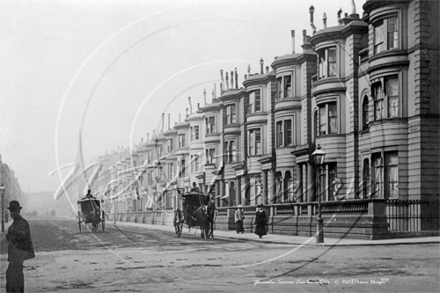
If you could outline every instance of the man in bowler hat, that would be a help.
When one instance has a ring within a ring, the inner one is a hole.
[[[12,200],[9,204],[10,215],[13,221],[6,234],[6,239],[8,243],[8,260],[9,264],[6,273],[6,292],[24,292],[24,284],[23,263],[24,261],[35,257],[30,231],[30,228],[28,222],[20,216],[21,207],[18,201]]]

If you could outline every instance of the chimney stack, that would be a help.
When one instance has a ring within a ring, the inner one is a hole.
[[[295,30],[291,30],[292,46],[292,53],[295,53]]]
[[[186,117],[187,119],[189,115],[188,114],[188,108],[186,108]]]
[[[149,133],[147,133],[147,142],[149,142]]]
[[[248,64],[248,69],[247,67],[248,73],[249,78],[251,75],[250,71],[251,69],[250,64]]]
[[[221,81],[220,88],[222,94],[224,90],[223,88],[224,84],[223,74],[223,70],[222,69],[220,70],[221,76]]]
[[[356,15],[356,5],[354,0],[350,1],[352,2],[352,15]]]
[[[171,126],[170,123],[170,112],[168,115],[168,130],[172,129],[169,127]]]
[[[260,62],[260,74],[263,74],[264,72],[264,61],[261,57]]]
[[[340,9],[337,13],[337,19],[340,24],[341,24],[341,20],[342,8],[340,8]]]
[[[314,8],[312,5],[309,9],[310,15],[310,22],[312,29],[312,34],[315,34],[316,32],[316,28],[314,24],[313,17],[314,12]]]
[[[232,70],[231,72],[231,91],[234,87],[233,83],[234,85],[234,74]]]
[[[238,77],[237,68],[235,68],[235,79],[236,89],[238,89]]]
[[[247,80],[247,75],[245,73],[244,78],[244,80]]]
[[[225,91],[226,89],[226,91],[229,90],[229,84],[228,80],[229,80],[228,72],[225,73],[226,85]]]
[[[266,74],[270,73],[269,72],[269,66],[266,66]]]
[[[204,105],[208,104],[206,102],[206,90],[205,88],[203,92],[204,96]]]
[[[165,113],[162,113],[162,126],[161,133],[165,132],[164,131],[164,123]]]
[[[216,100],[217,96],[216,89],[216,85],[214,82],[214,97]]]
[[[327,28],[327,17],[325,11],[323,14],[323,22],[324,28]]]
[[[181,113],[179,113],[179,123],[181,123]]]
[[[191,97],[188,97],[189,101],[190,108],[190,112],[189,112],[191,116],[192,114],[192,108]]]

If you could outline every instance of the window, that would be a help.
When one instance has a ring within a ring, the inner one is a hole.
[[[163,145],[162,144],[158,146],[158,156],[159,158],[163,156]]]
[[[143,165],[144,163],[144,156],[142,155],[139,156],[140,165]]]
[[[225,162],[230,163],[236,162],[237,159],[235,139],[230,141],[226,141],[224,144],[225,152]]]
[[[284,187],[283,198],[283,202],[289,202],[293,201],[293,179],[289,170],[285,173],[284,182]]]
[[[180,176],[181,176],[185,177],[186,175],[186,168],[185,159],[181,159],[180,162]]]
[[[151,150],[150,149],[147,153],[147,159],[149,163],[152,163],[153,151]]]
[[[284,77],[284,98],[287,98],[292,96],[292,92],[291,75],[289,75]]]
[[[381,82],[373,83],[374,106],[375,110],[375,120],[379,120],[383,118],[383,111],[384,107],[383,96],[382,84]]]
[[[387,78],[386,81],[387,90],[386,94],[388,98],[387,103],[388,101],[388,116],[389,118],[398,117],[398,104],[399,106],[398,99],[398,83],[397,78]]]
[[[199,140],[199,126],[194,126],[192,127],[191,128],[191,141]]]
[[[363,190],[362,189],[363,194],[363,198],[365,199],[370,197],[370,175],[371,177],[370,172],[369,160],[367,159],[364,160],[363,175],[363,180],[362,184]]]
[[[396,16],[380,20],[374,23],[374,55],[381,52],[387,50],[395,49],[399,47],[398,19]]]
[[[293,136],[292,119],[286,119],[281,121],[277,121],[276,126],[276,136],[277,147],[282,147],[289,146],[293,145]]]
[[[262,154],[261,145],[261,130],[259,129],[253,129],[248,132],[248,154],[251,155],[260,155]]]
[[[236,105],[234,104],[232,105],[230,105],[226,106],[226,124],[235,124],[236,122]]]
[[[322,136],[330,134],[338,134],[337,113],[337,102],[331,102],[329,103],[319,105],[318,114],[315,120],[317,132],[317,136]]]
[[[364,98],[362,104],[362,130],[364,130],[368,128],[369,126],[369,105],[368,96],[364,96]]]
[[[261,103],[261,97],[260,90],[255,90],[251,92],[250,93],[249,98],[249,102],[248,113],[260,112],[262,110]]]
[[[375,120],[380,120],[386,118],[392,118],[399,117],[399,87],[398,78],[395,74],[394,76],[385,77],[373,83],[372,88],[373,96],[374,100]],[[385,87],[382,86],[384,83]]]
[[[211,148],[206,150],[206,163],[209,164],[215,164],[216,162],[215,152],[215,148]]]
[[[191,158],[191,171],[194,172],[198,172],[199,170],[199,156],[197,155],[192,155]]]
[[[167,176],[168,180],[169,180],[173,179],[174,175],[174,167],[172,163],[168,163],[167,166],[167,174],[168,172]]]
[[[283,140],[284,136],[283,138],[283,132],[282,121],[278,121],[277,124],[277,147],[280,147],[284,145]]]
[[[292,81],[293,79],[293,71],[289,73],[277,78],[277,99],[289,98],[294,96]]]
[[[337,64],[337,60],[336,47],[330,47],[328,48],[322,49],[318,51],[318,77],[320,78],[324,78],[328,77],[337,76],[338,69]]]
[[[382,153],[373,154],[374,181],[375,191],[375,196],[378,198],[383,198],[398,197],[398,151],[393,151],[391,152],[385,152],[382,157]],[[385,160],[382,160],[384,156]]]
[[[185,147],[185,134],[179,134],[178,137],[178,142],[179,148]]]
[[[213,116],[209,117],[208,117],[204,120],[206,120],[206,134],[210,133],[214,133],[216,132],[215,125],[215,117]]]
[[[167,142],[167,152],[169,153],[173,152],[173,139],[168,139]]]
[[[386,162],[385,175],[385,192],[386,198],[393,197],[397,197],[398,195],[398,157],[397,152],[387,152],[389,153],[385,153]]]

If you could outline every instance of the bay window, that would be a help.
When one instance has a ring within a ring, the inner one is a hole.
[[[315,121],[316,130],[317,136],[322,136],[330,134],[338,134],[337,111],[337,102],[331,102],[329,103],[321,104],[318,106],[318,110]]]
[[[323,78],[337,76],[338,69],[337,62],[337,52],[336,47],[328,47],[330,48],[325,48],[318,51],[318,76],[319,78]]]
[[[179,134],[178,137],[178,144],[179,148],[185,147],[185,134]]]
[[[260,155],[262,154],[261,145],[261,129],[253,129],[248,131],[248,155]]]
[[[374,184],[375,190],[375,197],[379,198],[383,198],[387,199],[391,197],[398,197],[398,151],[391,151],[389,152],[379,153],[373,154]]]
[[[285,120],[277,121],[276,126],[276,136],[277,147],[282,147],[289,146],[293,145],[293,136],[292,119],[283,119]]]
[[[293,86],[292,81],[293,83],[294,75],[292,71],[288,73],[278,77],[277,80],[277,97],[275,98],[279,99],[290,98],[294,96]]]
[[[380,52],[393,49],[399,48],[399,37],[398,20],[398,16],[391,17],[379,20],[374,23],[374,36],[373,40],[374,50],[374,54],[380,53]]]
[[[167,142],[167,152],[169,153],[173,152],[173,139],[168,139]]]
[[[210,149],[206,149],[206,163],[209,164],[215,164],[216,162],[215,152],[215,148],[208,148]]]
[[[191,158],[191,171],[194,172],[198,172],[199,170],[199,156],[197,155],[192,155]]]
[[[191,136],[191,141],[199,140],[199,126],[194,126],[190,128]]]
[[[214,133],[216,132],[215,123],[215,116],[210,116],[212,117],[208,117],[204,120],[206,120],[206,134],[210,133]]]
[[[399,86],[398,79],[397,75],[393,75],[376,80],[373,84],[372,89],[374,101],[374,110],[375,114],[374,116],[375,120],[380,120],[386,118],[392,118],[399,117]]]
[[[231,141],[226,141],[224,144],[225,154],[224,159],[226,163],[232,163],[237,161],[237,157],[235,140],[229,140]]]
[[[226,124],[235,124],[236,122],[236,106],[237,105],[234,104],[226,106]]]
[[[262,111],[261,100],[261,95],[260,90],[255,90],[249,93],[249,104],[248,113],[251,113],[258,112]]]

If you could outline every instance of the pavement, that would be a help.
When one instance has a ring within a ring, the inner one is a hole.
[[[255,234],[250,232],[246,232],[243,234],[237,234],[236,231],[228,231],[214,230],[214,237],[218,239],[224,239],[242,241],[269,243],[279,244],[298,245],[329,246],[362,246],[385,245],[419,244],[431,244],[440,243],[440,236],[403,238],[399,238],[376,240],[337,238],[329,238],[324,236],[324,243],[316,243],[316,239],[315,236],[311,237],[297,236],[274,234],[269,234],[260,238]],[[114,225],[118,226],[137,227],[152,230],[167,231],[175,234],[175,230],[173,226],[146,224],[142,223],[122,222],[117,221]],[[194,234],[195,228],[191,228],[191,233],[184,224],[182,235],[189,233]],[[12,220],[5,224],[5,232],[8,228],[12,223]],[[106,220],[106,226],[110,226],[114,223]],[[2,240],[4,233],[0,232],[0,237]],[[200,231],[197,231],[198,235],[200,235]]]
[[[338,238],[325,238],[323,243],[316,243],[316,236],[311,237],[295,236],[275,234],[269,234],[259,238],[256,234],[249,232],[243,234],[239,234],[234,231],[226,231],[214,230],[214,237],[217,239],[222,239],[269,243],[296,245],[330,246],[362,246],[385,245],[414,244],[427,244],[440,243],[440,236],[426,237],[400,238],[377,240],[373,240]],[[175,233],[174,227],[172,226],[146,224],[142,223],[120,222],[115,222],[115,226],[126,226],[139,227],[147,229],[165,231]],[[182,235],[188,233],[188,228],[184,225]],[[191,234],[194,234],[195,228],[191,228]],[[112,224],[106,222],[107,226]],[[200,235],[200,231],[198,231],[198,235]]]

